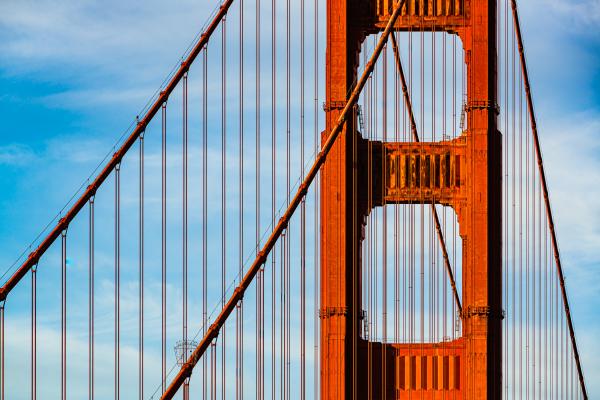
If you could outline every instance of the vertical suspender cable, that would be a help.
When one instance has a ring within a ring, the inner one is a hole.
[[[367,322],[368,330],[365,336],[367,340],[367,363],[368,367],[367,376],[367,393],[372,393],[373,380],[372,375],[372,340],[368,340],[372,337],[373,313],[372,279],[373,263],[373,217],[375,213],[370,213],[369,218],[368,227],[366,235],[365,258],[367,259],[366,274],[366,284]],[[366,84],[367,87],[365,95],[366,97],[369,132],[367,136],[369,140],[367,150],[367,187],[371,187],[371,181],[373,174],[372,150],[373,130],[372,106],[373,100],[373,76],[370,76]],[[373,202],[373,192],[369,190],[367,205],[367,209],[371,209]],[[375,66],[374,69],[373,75],[375,75]],[[377,40],[374,36],[372,40]]]
[[[238,275],[240,280],[243,274],[244,234],[244,146],[244,65],[244,1],[240,0],[239,38],[240,42],[239,67],[239,166],[239,189],[240,193],[239,198],[239,264]],[[236,315],[236,323],[237,327],[236,336],[236,400],[241,400],[243,397],[243,300],[240,300]]]
[[[66,373],[66,343],[67,345],[66,336],[66,322],[67,316],[66,295],[67,291],[66,272],[67,263],[66,256],[66,230],[63,230],[61,234],[61,400],[66,400],[66,384],[67,380]]]
[[[385,353],[385,344],[387,341],[387,208],[385,205],[382,209],[382,289],[382,341],[384,344],[382,347],[382,387],[386,387],[386,371],[387,369]],[[382,59],[382,76],[381,80],[382,86],[382,122],[382,139],[384,143],[387,142],[387,78],[388,50],[387,43],[383,50]],[[380,165],[383,177],[387,176],[387,164],[383,156]],[[383,195],[385,185],[382,184],[381,195]],[[393,38],[393,34],[389,36]]]
[[[210,395],[211,400],[216,400],[216,370],[217,368],[216,363],[217,365],[216,357],[217,359],[216,345],[214,342],[211,346],[210,356],[211,362],[211,382],[210,387],[211,397]]]
[[[271,146],[271,227],[275,227],[276,199],[276,0],[272,0],[271,5],[271,88],[271,133],[272,135]],[[271,259],[272,263],[272,284],[271,303],[272,307],[271,314],[271,365],[272,369],[271,374],[271,397],[275,399],[276,375],[276,368],[275,364],[276,356],[276,288],[276,248],[274,248],[273,254]]]
[[[535,175],[533,175],[535,159],[533,146],[532,145],[531,154],[531,169],[532,173],[531,182],[531,193],[532,225],[531,229],[532,235],[531,243],[532,265],[531,277],[532,287],[531,301],[532,305],[532,331],[531,335],[532,347],[531,356],[532,364],[532,398],[536,399],[536,366],[537,356],[536,352],[537,316],[536,309],[537,305],[536,290],[536,274],[537,270],[536,255],[536,226],[536,201],[537,197],[535,194],[536,182]]]
[[[559,337],[560,322],[559,324],[558,285],[557,278],[558,277],[554,276],[554,292],[553,296],[554,300],[554,326],[555,324],[554,333],[554,352],[555,356],[554,363],[554,392],[558,400],[559,397],[558,395],[559,393],[560,382],[559,377],[560,367],[559,367],[561,356],[559,352]]]
[[[5,304],[6,300],[2,300],[0,303],[0,400],[5,400],[5,345],[4,347],[5,339]]]
[[[564,399],[565,397],[565,359],[566,357],[565,350],[564,320],[564,313],[560,313],[560,323],[559,321],[560,329],[560,349],[558,354],[560,354],[560,390],[558,397]]]
[[[37,309],[36,311],[37,302],[36,297],[37,291],[36,282],[37,268],[37,264],[32,267],[32,274],[31,303],[31,396],[32,400],[36,400],[36,389],[37,379],[36,375],[37,363],[37,347],[36,324],[36,317]]]
[[[314,272],[314,295],[313,299],[314,305],[313,316],[314,320],[313,339],[314,346],[313,357],[313,381],[314,389],[313,398],[318,398],[319,390],[319,369],[319,313],[319,212],[319,178],[315,177],[316,181],[314,187],[314,250],[313,258]],[[319,117],[318,103],[319,87],[319,27],[318,23],[319,11],[319,0],[314,0],[314,98],[314,154],[318,153],[320,146]]]
[[[95,221],[94,212],[95,196],[92,196],[89,201],[89,246],[88,255],[89,259],[88,264],[89,271],[88,272],[89,277],[88,290],[88,305],[89,309],[88,334],[88,390],[90,400],[94,400],[94,274],[95,276],[94,267],[94,249],[95,245],[94,241],[95,227],[94,229]]]
[[[144,138],[145,132],[141,133],[139,143],[139,318],[139,327],[138,333],[139,337],[138,362],[139,386],[139,399],[142,400],[144,397],[144,314]]]
[[[509,192],[509,115],[509,88],[508,69],[509,65],[508,44],[508,1],[504,1],[504,14],[504,70],[504,154],[505,154],[503,166],[505,172],[504,179],[504,199],[505,203],[503,223],[505,231],[504,238],[504,257],[505,279],[504,283],[505,293],[505,310],[509,311],[509,298],[510,294],[509,275],[509,250],[510,244],[509,237],[510,231],[509,217],[510,213]],[[513,316],[511,312],[504,323],[505,327],[504,336],[505,345],[504,358],[505,399],[508,400],[509,396],[509,389],[511,385],[509,370],[510,360],[509,356],[510,336],[511,331],[509,329]]]
[[[551,317],[551,301],[550,294],[551,286],[549,285],[548,274],[549,267],[548,258],[548,234],[547,219],[543,219],[544,245],[543,253],[544,279],[544,351],[545,355],[544,358],[544,368],[545,372],[544,376],[545,382],[544,388],[547,397],[550,390],[550,384],[551,368],[549,364],[550,355],[549,357],[550,349],[549,345],[551,342],[551,335],[550,338],[550,342],[548,339],[549,333],[549,314]]]
[[[516,0],[511,0],[512,13],[519,53],[522,77],[524,82],[525,90],[535,149],[537,162],[544,200],[545,209],[551,236],[551,240],[553,255],[555,260],[561,295],[571,342],[572,349],[576,364],[579,381],[583,398],[587,400],[588,397],[575,336],[565,284],[564,277],[556,235],[553,216],[550,204],[549,193],[547,185],[537,127],[537,123],[534,110],[527,66],[524,51]]]
[[[276,116],[277,76],[276,67],[277,63],[276,58],[277,53],[276,48],[277,29],[276,0],[271,0],[271,228],[275,227],[276,189],[277,152],[276,147],[277,142],[276,121]],[[276,279],[276,247],[274,247],[271,259],[271,356],[271,398],[275,399],[275,385],[276,381],[275,362],[275,357],[276,353],[275,348],[276,337],[275,336],[277,329],[275,323],[275,316],[277,312],[277,308],[275,303]]]
[[[286,47],[287,51],[287,109],[288,115],[287,144],[287,197],[286,206],[289,205],[291,193],[290,181],[291,171],[291,132],[290,123],[291,103],[290,99],[291,93],[291,80],[290,76],[291,60],[291,46],[290,42],[291,24],[291,19],[290,0],[288,0],[286,8],[287,10],[287,43]],[[285,398],[289,400],[291,394],[290,387],[290,376],[291,358],[290,354],[291,306],[291,279],[290,275],[291,269],[290,248],[291,236],[286,243],[286,296],[286,359],[286,396]],[[302,204],[301,206],[301,214],[302,212]]]
[[[518,230],[519,236],[518,240],[519,244],[519,345],[523,350],[523,330],[524,326],[523,321],[523,275],[524,271],[523,264],[523,210],[524,206],[523,195],[523,144],[522,109],[522,100],[521,81],[519,81],[519,89],[518,94],[519,98],[518,107],[519,156],[518,157],[519,170],[518,168],[519,180],[518,194],[519,200],[519,219]],[[523,355],[523,351],[519,351],[519,395],[522,399],[524,386],[523,382],[524,376]]]
[[[524,242],[525,272],[525,346],[524,350],[525,356],[525,398],[528,400],[530,391],[530,336],[530,323],[529,319],[530,301],[530,257],[529,253],[530,249],[530,241],[529,230],[530,220],[529,173],[529,136],[527,130],[527,118],[525,118],[525,173],[525,201],[524,205],[525,211],[525,238]]]
[[[513,322],[512,331],[513,342],[512,353],[512,397],[516,399],[517,393],[517,355],[516,357],[517,349],[517,333],[516,329],[517,325],[517,298],[516,294],[517,290],[516,277],[517,261],[516,254],[517,221],[516,216],[517,196],[516,191],[517,163],[516,159],[517,155],[516,142],[517,144],[516,123],[516,115],[515,110],[516,106],[515,73],[515,44],[514,35],[512,35],[511,50],[511,111],[510,115],[512,116],[511,123],[512,132],[511,136],[512,140],[512,234],[512,258],[513,262],[512,273],[512,318]]]
[[[222,245],[221,248],[222,252],[221,257],[222,266],[221,287],[221,304],[223,308],[225,304],[226,265],[227,238],[226,233],[226,223],[227,219],[226,212],[226,141],[226,45],[226,18],[222,19],[222,38],[221,61],[221,118],[222,150],[221,159],[222,163],[221,178],[221,209],[222,215],[221,224],[221,241]],[[221,354],[222,358],[221,363],[221,391],[222,399],[225,400],[227,387],[226,384],[226,326],[224,325],[222,329],[222,334],[221,345],[222,349]]]
[[[394,342],[399,342],[399,311],[398,307],[399,295],[399,237],[398,233],[399,225],[399,205],[397,203],[394,207],[394,223],[393,232],[394,254],[394,275],[393,279],[394,285],[393,305],[394,313]],[[394,120],[393,124],[394,130],[394,139],[397,143],[400,141],[399,134],[400,130],[399,121],[399,103],[398,99],[399,89],[398,74],[393,74],[394,78],[394,101],[393,105],[394,115]],[[353,396],[355,396],[355,388],[353,388]],[[392,33],[392,37],[396,35],[396,33]]]
[[[429,283],[428,287],[429,295],[428,295],[430,304],[429,307],[430,312],[429,321],[429,337],[431,341],[436,341],[436,316],[440,314],[436,310],[437,283],[436,279],[437,275],[435,272],[436,259],[437,251],[434,250],[434,237],[433,233],[434,227],[432,212],[428,214],[428,225],[427,229],[428,237],[428,244]],[[437,72],[435,67],[437,60],[435,35],[431,36],[431,69],[431,107],[432,141],[436,142],[436,120],[435,116],[436,110],[436,86],[435,77]],[[422,155],[421,163],[426,164],[425,155]],[[434,202],[431,202],[434,209],[435,207]]]
[[[556,392],[555,381],[555,374],[557,362],[557,355],[555,349],[556,334],[555,319],[555,311],[556,307],[555,298],[555,274],[551,273],[551,271],[554,267],[554,259],[549,257],[548,258],[548,271],[550,283],[549,282],[550,312],[550,319],[549,323],[550,327],[550,341],[549,345],[550,365],[549,393],[553,393]],[[551,244],[548,250],[549,255],[551,252]]]
[[[207,156],[208,114],[207,110],[208,108],[207,73],[208,51],[206,46],[203,53],[202,74],[202,161],[202,330],[203,336],[206,332],[208,323],[207,316],[207,224],[207,167]],[[203,400],[207,400],[207,368],[207,358],[203,357],[202,396]]]
[[[182,102],[182,190],[182,271],[182,341],[184,358],[189,353],[187,340],[188,328],[188,234],[188,71],[183,75],[182,86],[183,97]],[[184,400],[189,399],[189,378],[184,385]]]
[[[452,35],[451,46],[452,50],[450,71],[451,83],[445,84],[445,89],[450,95],[451,99],[450,103],[451,115],[450,119],[452,128],[451,129],[451,136],[453,140],[457,138],[457,118],[456,85],[456,58],[457,48],[456,44],[457,40],[455,35]],[[456,253],[457,221],[456,217],[451,215],[451,222],[452,250],[453,272],[456,270]],[[451,302],[452,305],[448,308],[449,319],[448,320],[450,332],[443,335],[447,337],[453,340],[456,329],[455,328],[455,305]],[[444,289],[445,293],[447,290],[445,287]],[[449,68],[446,65],[445,68]]]
[[[5,312],[5,299],[0,302],[0,400],[5,400],[5,345],[4,347],[5,339],[5,318],[4,320]]]
[[[261,159],[260,154],[260,140],[261,136],[260,131],[260,117],[261,103],[260,94],[261,88],[260,77],[261,39],[260,30],[261,26],[260,13],[260,9],[261,5],[260,0],[256,0],[255,23],[255,104],[256,108],[255,123],[255,201],[256,205],[255,212],[255,245],[257,256],[260,246],[260,202],[261,198],[260,189],[260,176],[261,172],[260,163]],[[257,276],[256,295],[256,398],[259,400],[263,398],[262,391],[264,375],[262,366],[263,364],[263,356],[262,337],[263,331],[262,302],[264,295],[264,282],[263,271],[262,267]]]
[[[420,297],[420,341],[419,347],[422,352],[425,339],[425,210],[422,192],[419,193],[420,212]],[[424,77],[425,73],[425,38],[422,19],[420,19],[420,92],[420,111],[419,109],[421,127],[425,127],[425,81]],[[419,154],[423,154],[423,147],[420,143],[417,147],[419,150]],[[425,6],[425,3],[420,3],[421,8]],[[421,392],[424,390],[421,387]]]
[[[279,345],[280,345],[279,354],[279,376],[280,374],[279,385],[280,392],[279,397],[281,400],[285,400],[285,324],[285,270],[286,266],[285,262],[286,246],[289,231],[287,229],[282,232],[281,240],[279,242],[279,246],[281,250],[280,255],[280,289],[279,294],[280,316]]]
[[[284,295],[283,313],[284,325],[283,337],[284,341],[284,350],[283,354],[284,366],[284,378],[282,386],[284,388],[283,399],[288,399],[289,389],[289,309],[290,300],[289,275],[290,268],[289,261],[290,231],[288,227],[284,245],[283,263],[284,285],[282,288]],[[286,0],[286,5],[286,206],[289,205],[290,197],[290,105],[290,10],[290,0]]]
[[[537,209],[538,221],[537,219],[538,239],[537,249],[538,257],[538,314],[538,347],[537,345],[538,353],[538,397],[542,398],[542,376],[544,369],[542,366],[542,353],[545,353],[542,346],[543,318],[542,309],[543,305],[542,294],[543,289],[542,282],[543,267],[542,260],[542,215],[541,186],[539,180],[538,181],[536,194],[537,202]]]
[[[115,378],[115,399],[118,400],[120,395],[120,166],[120,162],[115,168]]]
[[[301,227],[300,238],[301,244],[300,255],[301,303],[301,333],[300,354],[301,358],[300,375],[300,399],[304,400],[306,395],[305,358],[306,336],[306,281],[306,242],[305,228],[306,206],[306,198],[303,198],[301,205]],[[301,0],[301,47],[300,54],[301,58],[300,67],[301,70],[300,85],[300,155],[301,179],[304,178],[304,140],[305,136],[304,127],[304,105],[305,88],[304,88],[305,74],[305,0]]]
[[[407,303],[408,321],[406,325],[408,328],[408,342],[411,344],[415,342],[415,267],[415,249],[416,245],[415,236],[415,207],[409,207],[407,215],[407,240],[408,246],[406,268],[408,269],[407,274],[407,291],[408,295]],[[412,96],[413,88],[413,78],[414,64],[413,66],[414,53],[413,48],[414,46],[413,33],[410,29],[408,37],[409,78],[410,85],[409,86],[410,93]],[[409,148],[412,147],[413,140],[408,136],[406,142],[409,142]],[[409,357],[413,355],[412,345],[409,349]]]
[[[382,366],[381,381],[382,387],[386,387],[387,383],[387,366],[385,354],[386,350],[387,334],[387,208],[385,205],[382,209],[382,235],[381,239],[382,243],[381,268],[381,296],[382,306],[381,335],[383,345],[381,349],[381,368]],[[382,54],[382,61],[381,94],[382,98],[381,102],[382,112],[381,127],[382,131],[381,135],[383,142],[387,142],[387,78],[388,50],[387,42]],[[380,165],[382,176],[387,177],[385,157],[382,158]],[[384,186],[383,184],[380,194],[384,194]]]
[[[167,210],[166,205],[166,186],[167,182],[166,167],[166,163],[167,151],[166,153],[167,139],[166,134],[167,124],[166,115],[167,117],[166,102],[161,105],[162,111],[162,144],[161,153],[162,157],[161,168],[161,209],[162,207],[161,215],[162,219],[161,226],[161,326],[161,373],[162,391],[164,392],[166,385],[166,296],[166,261],[167,257],[166,250],[166,214]]]

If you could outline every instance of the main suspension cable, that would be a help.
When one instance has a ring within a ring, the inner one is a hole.
[[[348,99],[338,119],[307,175],[300,185],[293,198],[278,222],[265,244],[226,304],[214,321],[201,341],[161,397],[161,399],[172,399],[181,385],[191,374],[195,366],[210,344],[218,335],[221,328],[242,297],[283,232],[287,227],[291,218],[326,159],[334,143],[353,110],[354,105],[358,98],[385,44],[394,24],[401,12],[401,8],[406,0],[398,0],[388,23],[375,48],[371,57]]]
[[[545,209],[549,227],[553,254],[555,261],[566,320],[569,331],[573,353],[575,359],[579,381],[584,400],[588,398],[587,392],[573,325],[564,279],[562,264],[560,256],[554,224],[554,220],[551,208],[546,178],[543,163],[535,113],[533,103],[529,78],[520,26],[516,0],[511,0],[511,4],[516,38],[518,43],[518,47],[522,76],[524,83],[528,112],[531,124],[539,175],[541,183]]]
[[[189,52],[185,60],[181,62],[179,67],[166,84],[154,102],[148,107],[145,115],[137,124],[129,136],[117,150],[110,160],[78,199],[58,222],[51,232],[45,237],[39,245],[28,257],[0,289],[0,301],[5,300],[9,293],[34,265],[38,262],[41,257],[61,234],[94,194],[120,162],[123,157],[135,143],[148,124],[159,111],[198,55],[207,44],[212,35],[228,11],[234,0],[225,0],[221,5],[215,15]]]

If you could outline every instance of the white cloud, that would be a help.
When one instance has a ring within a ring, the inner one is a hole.
[[[597,137],[600,132],[600,114],[592,112],[583,112],[578,114],[571,114],[556,118],[552,118],[542,122],[541,137],[544,154],[545,167],[548,178],[551,197],[555,210],[558,227],[559,237],[563,238],[563,244],[568,244],[568,251],[579,254],[581,258],[599,259],[598,250],[600,246],[600,216],[592,211],[600,209],[600,155],[600,144]]]
[[[72,109],[84,107],[91,108],[100,105],[112,104],[116,106],[119,105],[143,104],[152,92],[152,89],[148,87],[133,87],[131,88],[123,88],[119,90],[115,88],[103,88],[93,89],[89,88],[78,90],[71,90],[53,94],[44,97],[40,101],[49,108],[57,107],[67,109]]]
[[[0,146],[0,165],[21,166],[25,165],[29,163],[35,159],[35,155],[34,151],[30,147],[23,144],[9,144],[7,145]]]
[[[50,63],[57,63],[61,65],[91,65],[117,71],[124,68],[123,61],[156,54],[155,58],[171,51],[173,47],[183,50],[206,16],[206,8],[191,2],[180,3],[174,11],[170,4],[158,1],[138,9],[130,3],[116,1],[100,2],[90,0],[77,2],[33,1],[8,1],[2,3],[0,17],[0,29],[4,30],[10,40],[4,40],[0,47],[5,55],[3,63],[9,63],[12,57],[17,65],[24,59],[46,65]],[[167,26],[176,26],[180,29],[163,30]],[[142,74],[144,70],[136,70],[131,73]],[[171,57],[167,62],[172,63],[176,58]],[[140,63],[147,63],[148,59],[141,59]],[[195,31],[188,31],[195,26]]]
[[[552,0],[547,3],[553,10],[556,14],[560,15],[566,25],[568,25],[572,28],[577,29],[581,31],[597,27],[600,22],[600,1],[596,0],[581,0],[577,1],[561,0]]]

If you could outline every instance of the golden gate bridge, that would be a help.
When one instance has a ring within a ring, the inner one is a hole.
[[[0,292],[0,398],[153,398],[207,398],[439,399],[588,398],[571,316],[550,201],[516,0],[327,0],[325,13],[317,0],[226,0],[215,9],[208,23],[114,149],[56,219],[2,277]],[[28,337],[28,354],[5,345],[11,334]],[[42,325],[60,330],[54,343],[38,333]],[[84,271],[71,268],[69,254],[86,260]],[[12,368],[15,359],[27,359],[28,368]],[[40,364],[40,344],[46,348]]]

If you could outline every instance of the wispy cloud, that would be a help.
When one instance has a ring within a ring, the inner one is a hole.
[[[552,0],[547,3],[556,14],[560,15],[563,20],[565,20],[565,25],[572,27],[572,28],[584,30],[588,33],[594,34],[597,29],[591,32],[590,33],[589,28],[597,28],[598,24],[600,24],[600,1],[596,0],[581,0],[577,1],[561,0]]]
[[[136,104],[143,104],[152,92],[152,88],[148,87],[136,88],[108,88],[104,88],[73,90],[65,91],[49,95],[42,98],[41,102],[48,107],[52,108],[56,107],[60,108],[71,109],[91,108],[100,105],[110,104],[114,106]]]
[[[574,305],[574,316],[584,330],[594,325],[587,317],[586,313],[594,309],[590,302],[596,297],[600,287],[600,276],[598,266],[600,262],[600,217],[596,211],[600,208],[600,145],[597,138],[600,131],[600,113],[592,111],[558,117],[548,117],[544,119],[540,128],[545,167],[557,232],[570,299]]]
[[[192,27],[196,26],[196,32],[206,17],[206,8],[190,1],[179,3],[175,13],[170,4],[153,0],[152,4],[140,11],[128,3],[111,0],[107,2],[83,1],[76,2],[34,1],[17,1],[9,0],[2,2],[0,16],[0,30],[10,40],[3,40],[0,46],[2,53],[10,57],[3,57],[3,64],[14,63],[18,65],[22,59],[39,64],[55,63],[64,66],[75,66],[86,65],[95,67],[90,73],[99,73],[98,67],[108,72],[122,69],[124,65],[131,65],[131,61],[139,58],[137,65],[145,65],[147,70],[152,68],[147,59],[158,59],[174,50],[182,51],[193,35]],[[179,29],[171,30],[166,35],[164,26],[178,26]],[[144,70],[134,70],[134,74],[142,74]],[[170,57],[167,62],[171,62],[177,58]],[[188,22],[199,21],[195,24]]]
[[[0,165],[15,166],[21,166],[25,165],[29,163],[35,159],[35,155],[34,151],[30,147],[23,144],[7,144],[9,145],[0,146]]]
[[[553,118],[543,122],[542,139],[546,158],[545,162],[555,206],[562,211],[558,216],[561,227],[566,232],[576,232],[585,229],[585,234],[576,236],[579,250],[596,251],[600,246],[600,217],[588,211],[600,208],[600,167],[598,134],[600,130],[600,114],[593,112],[583,112],[576,115],[570,115],[559,118]]]

